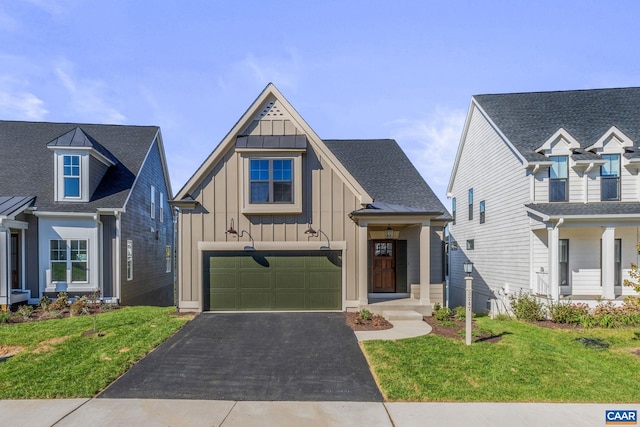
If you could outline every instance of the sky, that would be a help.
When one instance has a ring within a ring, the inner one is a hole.
[[[640,86],[640,34],[637,23],[640,12],[640,1],[598,0],[417,1],[339,0],[307,1],[137,0],[0,0],[0,120],[156,125],[161,127],[174,195],[182,187],[270,81],[274,84],[322,139],[395,138],[433,190],[450,210],[446,190],[471,98],[474,94],[565,90]]]

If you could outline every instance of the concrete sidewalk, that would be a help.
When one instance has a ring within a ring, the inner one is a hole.
[[[305,427],[324,426],[345,426],[364,425],[370,427],[460,426],[488,427],[587,426],[605,426],[605,411],[611,409],[640,410],[640,404],[566,404],[492,403],[416,403],[338,402],[270,402],[132,399],[103,399],[9,400],[0,401],[0,423],[4,426],[46,427],[55,426],[199,426],[246,427],[253,426],[276,427],[301,426]]]

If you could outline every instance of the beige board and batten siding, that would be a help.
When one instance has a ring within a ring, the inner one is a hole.
[[[457,213],[455,225],[450,225],[451,237],[458,245],[458,249],[451,251],[452,265],[461,266],[450,271],[450,303],[452,307],[464,305],[465,275],[461,267],[467,257],[474,262],[474,310],[486,311],[486,300],[490,296],[488,287],[501,288],[507,283],[511,290],[529,289],[530,249],[530,229],[528,217],[522,206],[529,202],[529,176],[522,163],[473,102],[470,118],[452,187],[451,195],[457,198]],[[474,188],[473,219],[468,220],[467,193],[470,188]],[[486,204],[486,221],[483,225],[479,223],[479,204],[483,199]],[[475,247],[473,251],[467,251],[465,242],[473,238]]]
[[[238,238],[225,234],[233,218],[235,230],[245,230],[251,234],[258,248],[260,242],[307,242],[311,239],[304,233],[310,221],[314,229],[324,231],[331,241],[346,242],[343,264],[344,273],[343,294],[345,300],[357,300],[357,249],[357,226],[347,215],[359,207],[359,200],[326,160],[319,155],[312,139],[308,138],[307,150],[302,156],[303,177],[302,214],[282,215],[246,215],[241,212],[242,156],[232,147],[228,149],[191,195],[200,205],[192,210],[186,209],[182,211],[179,223],[181,266],[179,270],[181,287],[180,306],[202,309],[202,269],[198,244],[202,242],[236,242]],[[271,120],[253,121],[248,130],[254,135],[264,133],[268,135],[282,130],[287,134],[299,134],[296,128],[287,120],[273,124]],[[320,245],[324,236],[312,239]],[[239,239],[250,243],[246,235]]]

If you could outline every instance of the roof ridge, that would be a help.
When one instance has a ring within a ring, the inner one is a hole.
[[[632,89],[636,89],[640,90],[640,86],[631,86],[627,87],[618,87],[604,88],[582,89],[555,90],[537,91],[524,91],[514,92],[492,93],[475,94],[473,97],[482,96],[490,96],[513,95],[525,95],[548,94],[573,93],[582,92],[610,91],[627,90]]]

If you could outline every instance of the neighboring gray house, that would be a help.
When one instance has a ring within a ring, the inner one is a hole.
[[[639,255],[635,246],[640,238],[640,120],[640,88],[622,88],[553,92],[477,95],[472,99],[448,188],[448,195],[452,200],[454,221],[450,226],[450,306],[464,305],[463,261],[470,260],[474,263],[474,310],[483,311],[490,308],[494,311],[505,307],[506,295],[523,290],[555,301],[566,299],[593,304],[599,300],[619,301],[634,291],[622,285],[632,263],[638,263]]]
[[[404,299],[411,308],[430,314],[433,302],[442,301],[444,273],[443,228],[451,217],[394,140],[322,140],[308,125],[273,84],[269,84],[171,202],[180,208],[179,218],[178,305],[180,310],[354,310],[383,299]]]
[[[5,121],[0,122],[0,305],[37,302],[43,295],[55,296],[59,291],[66,291],[72,297],[98,291],[105,300],[128,304],[173,305],[173,276],[172,272],[173,218],[168,201],[172,195],[159,127]]]

